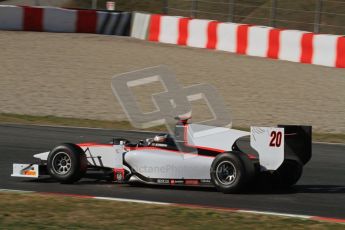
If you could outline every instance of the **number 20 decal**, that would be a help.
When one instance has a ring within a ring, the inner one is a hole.
[[[272,147],[279,147],[281,146],[282,136],[282,132],[278,131],[279,132],[273,131],[272,131],[270,135],[271,136],[271,140],[269,146]]]

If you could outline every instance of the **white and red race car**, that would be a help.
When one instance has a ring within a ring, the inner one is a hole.
[[[212,185],[224,193],[233,193],[241,191],[257,180],[261,175],[269,176],[276,185],[287,187],[294,185],[301,178],[303,166],[311,159],[311,126],[284,125],[276,127],[252,127],[250,132],[220,127],[214,127],[197,124],[188,124],[188,120],[179,120],[176,126],[174,135],[161,134],[134,144],[124,139],[114,139],[111,143],[105,144],[98,143],[62,144],[54,148],[50,151],[34,155],[39,160],[39,164],[13,164],[13,177],[39,178],[44,175],[48,175],[63,183],[74,183],[86,176],[89,171],[97,170],[115,182],[124,183],[140,182],[148,184],[181,185]]]

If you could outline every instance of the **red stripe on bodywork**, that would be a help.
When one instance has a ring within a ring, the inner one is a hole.
[[[301,41],[301,55],[300,62],[303,63],[311,64],[312,63],[313,49],[313,40],[314,34],[312,33],[305,33],[307,34],[303,34]]]
[[[92,10],[78,10],[77,13],[77,26],[76,32],[79,33],[96,33],[97,23],[97,12]]]
[[[114,145],[110,144],[100,144],[92,142],[88,143],[80,143],[75,145],[78,145],[80,147],[110,147]]]
[[[183,152],[176,150],[167,149],[155,147],[151,147],[148,146],[144,147],[125,147],[127,151],[142,150],[155,150],[171,152],[182,154],[197,155],[195,156],[207,157],[214,158],[214,156],[209,156],[203,155],[192,153]]]
[[[246,54],[248,43],[248,32],[250,25],[239,25],[237,29],[237,47],[236,52],[239,54]]]
[[[210,49],[214,49],[216,48],[217,40],[217,30],[219,22],[215,21],[211,21],[210,23],[209,21],[207,32],[208,30],[208,37],[207,44],[206,48]]]
[[[269,40],[267,56],[268,58],[277,59],[278,59],[280,47],[280,34],[282,30],[278,29],[271,29],[269,32]]]
[[[141,150],[156,150],[172,152],[177,153],[183,154],[187,154],[196,155],[204,157],[210,157],[215,158],[212,156],[206,156],[193,153],[182,152],[177,150],[167,149],[157,147],[149,146],[144,146],[140,147],[140,146],[131,147],[125,146],[126,151]],[[78,145],[80,147],[111,147],[114,145],[110,144],[100,144],[92,142],[88,143],[80,143],[75,145]],[[211,151],[216,151],[214,150],[213,150]]]
[[[178,45],[185,45],[187,44],[188,34],[188,27],[190,19],[188,18],[182,18],[180,19],[179,20],[179,32],[178,41]]]
[[[218,149],[217,149],[209,147],[202,146],[192,145],[188,143],[188,125],[184,125],[184,142],[186,146],[194,148],[206,150],[215,152],[220,153],[225,151],[226,150]]]
[[[26,7],[26,6],[22,8],[24,8],[23,27],[24,27],[23,30],[26,31],[43,31],[43,8]]]
[[[247,153],[248,154],[246,154],[249,159],[257,159],[257,156],[256,155]]]
[[[186,179],[185,182],[186,185],[199,185],[199,183],[200,185],[199,180],[193,179]]]
[[[151,18],[149,28],[149,35],[148,40],[151,41],[159,41],[160,30],[161,18],[163,16],[156,14],[152,15],[151,14]]]
[[[345,37],[339,37],[337,41],[337,46],[336,63],[336,67],[339,68],[345,68]]]

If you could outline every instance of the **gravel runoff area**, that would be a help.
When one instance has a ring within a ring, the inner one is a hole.
[[[27,32],[12,32],[0,31],[0,50],[0,113],[10,113],[34,115],[50,115],[105,120],[125,120],[126,117],[121,107],[113,95],[110,86],[111,78],[116,74],[162,64],[168,65],[176,72],[179,83],[184,86],[188,86],[199,83],[209,83],[216,86],[231,110],[235,126],[246,127],[253,125],[274,125],[278,123],[299,124],[311,124],[317,132],[345,133],[345,70],[244,56],[222,52],[158,44],[122,37],[86,34],[70,34]],[[163,87],[157,83],[150,86],[133,89],[144,111],[149,111],[154,108],[149,95],[161,91]],[[208,118],[208,113],[204,111],[204,103],[193,103],[194,120]]]

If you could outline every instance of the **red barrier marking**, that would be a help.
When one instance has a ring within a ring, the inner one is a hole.
[[[97,23],[97,12],[92,10],[77,10],[77,27],[76,32],[79,33],[96,33]]]
[[[23,30],[26,31],[43,31],[43,8],[39,8],[29,7],[24,6],[24,12],[23,23],[24,27]]]
[[[203,205],[188,204],[176,203],[172,203],[171,206],[180,207],[192,208],[205,209],[210,209],[218,211],[235,212],[239,211],[241,209],[235,208],[229,208],[219,207]]]
[[[303,63],[311,64],[312,63],[313,49],[313,40],[314,34],[312,33],[305,33],[307,34],[303,34],[301,44],[301,55],[300,62]]]
[[[188,31],[188,27],[190,19],[191,18],[182,18],[180,19],[179,20],[179,32],[178,41],[178,45],[186,45],[187,43],[188,35],[189,35]]]
[[[151,18],[149,28],[149,35],[148,40],[151,41],[159,41],[160,28],[161,22],[161,15],[155,14],[150,16],[152,17]]]
[[[316,217],[312,217],[309,219],[314,220],[323,221],[337,223],[345,223],[345,219],[330,218],[326,217],[322,217],[314,216]]]
[[[283,30],[277,29],[271,29],[269,32],[269,45],[267,53],[267,57],[270,58],[274,59],[278,59],[279,55],[280,45],[280,32]]]
[[[246,54],[248,43],[248,32],[250,25],[239,25],[237,31],[237,48],[236,52],[239,54]]]
[[[209,22],[207,30],[208,30],[208,37],[207,44],[206,48],[210,49],[214,49],[216,48],[217,40],[218,40],[217,35],[217,30],[219,22],[215,21],[210,21],[212,22]]]
[[[339,68],[345,68],[345,37],[339,37],[337,41],[337,46],[336,67]]]
[[[236,212],[245,213],[250,213],[264,215],[277,215],[285,216],[293,218],[293,217],[306,219],[320,221],[324,221],[332,223],[345,223],[345,219],[333,218],[328,217],[312,216],[302,216],[290,214],[281,213],[277,212],[269,212],[249,210],[242,209],[236,208],[229,208],[213,206],[201,205],[192,204],[174,203],[160,203],[165,204],[170,206],[192,208],[210,209],[220,211]],[[114,201],[129,201],[142,203],[145,202],[152,202],[150,201],[130,199],[126,199],[106,197],[98,197],[86,195],[70,194],[54,192],[40,192],[20,190],[12,190],[18,192],[18,191],[25,192],[34,193],[44,195],[55,195],[69,197],[83,198],[90,199],[94,199]],[[5,189],[1,189],[4,191],[12,191]],[[151,203],[156,203],[155,201]]]

